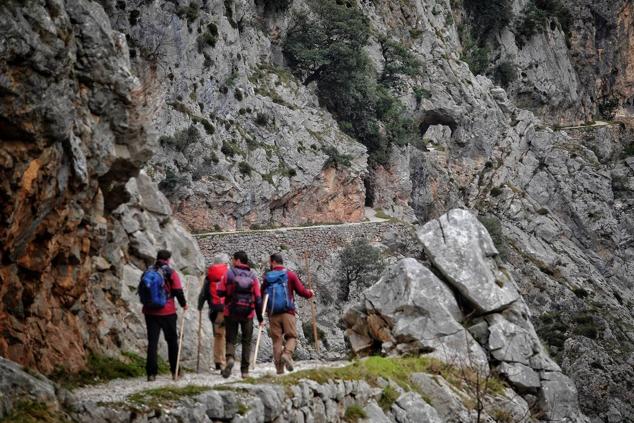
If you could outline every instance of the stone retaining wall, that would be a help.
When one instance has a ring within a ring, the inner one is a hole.
[[[407,249],[414,249],[413,227],[405,223],[389,222],[376,222],[280,229],[276,230],[265,230],[204,234],[196,235],[201,251],[207,260],[211,261],[216,253],[230,253],[243,249],[256,264],[266,263],[269,255],[275,252],[280,252],[285,255],[302,259],[305,252],[312,261],[325,262],[335,253],[353,240],[359,238],[364,238],[371,242],[382,242],[391,241],[404,244]]]

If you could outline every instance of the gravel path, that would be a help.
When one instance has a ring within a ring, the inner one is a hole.
[[[225,379],[217,371],[209,372],[197,374],[193,373],[186,373],[179,381],[175,382],[167,375],[160,375],[155,382],[147,382],[146,378],[122,379],[113,380],[105,384],[80,388],[73,391],[74,396],[81,402],[91,401],[96,402],[121,402],[134,393],[150,389],[171,386],[183,387],[189,385],[196,385],[212,387],[230,382],[241,381],[239,363],[235,364],[231,378]],[[295,371],[326,367],[331,368],[345,366],[350,362],[342,361],[332,362],[312,360],[295,362]],[[255,377],[275,374],[275,369],[272,363],[258,364],[255,370],[251,370],[250,376]]]

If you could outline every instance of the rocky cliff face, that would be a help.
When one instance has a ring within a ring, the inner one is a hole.
[[[160,153],[154,156],[149,172],[169,197],[176,215],[195,231],[215,228],[244,229],[257,226],[304,224],[362,220],[365,195],[363,177],[366,172],[365,149],[340,131],[334,119],[320,107],[316,96],[286,69],[281,54],[281,28],[286,28],[291,15],[273,11],[256,1],[172,2],[102,1],[115,28],[127,34],[136,66],[141,69],[154,62],[165,93],[165,105],[155,120],[154,126],[160,135]],[[338,166],[331,161],[337,157],[348,157],[349,166]]]
[[[76,370],[89,350],[108,352],[139,348],[142,335],[134,291],[139,273],[160,245],[179,251],[176,262],[194,285],[204,264],[195,243],[170,216],[170,204],[155,190],[158,183],[178,217],[193,230],[363,220],[363,205],[379,208],[402,220],[424,223],[460,206],[479,213],[533,315],[532,322],[560,367],[578,385],[582,410],[600,420],[631,421],[634,278],[632,263],[634,169],[631,130],[621,124],[559,131],[547,127],[631,114],[631,2],[505,1],[511,16],[480,45],[467,37],[475,1],[381,0],[358,3],[373,30],[365,50],[378,72],[386,67],[379,37],[389,36],[423,65],[418,73],[403,77],[391,92],[403,106],[402,114],[412,119],[418,137],[408,145],[394,147],[385,163],[369,166],[365,148],[344,133],[320,103],[314,83],[303,84],[289,70],[282,48],[288,29],[308,2],[226,1],[59,0],[22,3],[9,1],[0,6],[0,90],[2,192],[1,265],[2,355],[50,371],[61,362]],[[484,47],[488,48],[484,70],[473,65]],[[69,339],[62,345],[52,340]]]
[[[129,315],[137,282],[138,268],[144,268],[160,246],[173,248],[185,273],[198,276],[203,264],[196,245],[188,234],[172,220],[169,204],[147,176],[135,177],[156,146],[146,126],[158,95],[151,75],[142,80],[131,72],[125,36],[111,29],[108,18],[101,7],[91,1],[69,1],[39,2],[4,2],[0,8],[0,26],[3,36],[0,51],[1,86],[0,117],[2,147],[0,151],[2,208],[0,290],[1,339],[0,352],[3,356],[48,373],[59,366],[75,371],[82,368],[88,352],[119,354],[120,349],[131,349],[144,339],[137,312]],[[125,279],[131,269],[137,269],[133,279]]]

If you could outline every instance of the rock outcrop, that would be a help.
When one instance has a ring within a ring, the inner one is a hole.
[[[160,133],[160,154],[155,155],[150,166],[151,174],[171,200],[175,214],[193,230],[226,229],[248,229],[253,226],[289,226],[309,223],[354,222],[364,219],[365,191],[363,181],[367,166],[365,148],[343,133],[329,113],[320,108],[317,96],[282,66],[280,28],[288,26],[288,15],[267,12],[261,4],[252,1],[178,2],[161,0],[156,2],[118,1],[102,1],[115,28],[128,36],[136,67],[142,70],[154,61],[159,63],[157,72],[166,90],[165,104],[155,121],[156,130]],[[332,159],[345,158],[347,165],[333,165]]]
[[[324,381],[319,372],[307,373],[295,380],[276,379],[269,377],[259,383],[242,383],[226,384],[219,387],[191,385],[166,387],[138,392],[122,401],[115,402],[87,400],[58,388],[42,376],[33,377],[8,360],[0,359],[0,386],[13,388],[12,392],[3,390],[0,418],[15,421],[30,421],[35,418],[47,418],[51,421],[69,421],[98,423],[138,420],[154,422],[178,422],[182,421],[203,422],[223,421],[242,422],[347,422],[351,420],[373,422],[412,423],[428,422],[433,423],[481,420],[503,419],[524,422],[529,414],[528,404],[510,389],[500,386],[493,390],[476,390],[473,384],[455,377],[458,373],[445,368],[448,379],[434,369],[430,373],[422,371],[406,375],[404,380],[394,380],[387,376],[375,376],[369,381],[359,379],[355,372],[367,365],[366,370],[374,365],[399,366],[388,359],[373,360],[373,364],[362,361],[341,369],[341,377],[337,377],[337,370],[325,367],[323,372],[332,372],[334,377]]]
[[[156,144],[147,127],[153,112],[153,104],[160,96],[150,74],[141,79],[131,72],[125,36],[111,29],[107,14],[96,2],[68,0],[64,1],[4,2],[0,7],[0,27],[3,37],[0,49],[0,89],[3,95],[0,105],[0,160],[2,209],[0,280],[1,355],[48,374],[59,367],[72,371],[81,370],[89,353],[117,355],[123,350],[141,351],[146,341],[135,291],[141,269],[153,260],[157,247],[174,249],[178,269],[190,278],[188,283],[198,285],[204,261],[194,240],[172,218],[169,204],[153,182],[138,171],[151,156]]]
[[[376,349],[388,354],[401,353],[426,354],[455,365],[472,368],[484,375],[489,374],[489,366],[503,376],[515,390],[523,396],[535,416],[542,414],[547,420],[588,421],[579,408],[575,385],[547,355],[530,320],[530,311],[517,291],[517,287],[511,275],[499,259],[491,238],[482,224],[469,211],[455,209],[419,228],[418,235],[435,271],[443,276],[443,281],[421,263],[413,259],[403,259],[386,272],[378,283],[364,292],[360,303],[348,309],[344,317],[346,334],[355,353],[363,355]]]

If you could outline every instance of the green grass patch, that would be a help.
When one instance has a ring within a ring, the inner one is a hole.
[[[146,406],[152,408],[157,408],[166,403],[174,403],[178,401],[183,397],[189,397],[198,395],[211,389],[210,387],[191,385],[180,387],[169,386],[142,391],[131,395],[127,398],[129,402],[135,405]]]
[[[379,386],[379,378],[391,380],[405,390],[419,392],[415,384],[411,383],[410,376],[415,373],[424,373],[440,375],[451,384],[459,388],[474,389],[478,381],[484,384],[484,376],[480,375],[473,369],[453,367],[434,358],[425,356],[413,357],[384,357],[375,356],[357,360],[348,366],[337,368],[322,368],[299,371],[282,376],[264,376],[260,378],[246,380],[245,383],[268,383],[281,385],[287,387],[296,385],[303,379],[309,379],[321,384],[326,383],[331,380],[364,380],[372,386]],[[487,383],[487,392],[500,395],[504,390],[504,383],[496,376],[492,376]]]
[[[387,385],[383,390],[379,399],[378,404],[384,411],[388,411],[392,406],[397,399],[398,399],[399,395],[398,391],[391,385]]]
[[[20,400],[14,405],[13,409],[0,420],[1,423],[62,423],[71,422],[68,418],[58,411],[52,409],[44,403],[36,402],[29,400]]]
[[[344,416],[344,421],[346,422],[353,423],[357,422],[361,419],[367,418],[367,414],[361,406],[357,404],[352,404],[346,408]]]
[[[238,408],[237,413],[241,416],[243,416],[247,414],[250,409],[251,408],[247,405],[241,402],[239,402],[237,408]]]
[[[375,211],[375,217],[382,219],[391,220],[392,220],[392,217],[388,215],[380,208],[376,208]]]
[[[48,377],[58,383],[68,389],[73,389],[80,386],[100,384],[115,379],[140,377],[145,375],[145,358],[130,352],[123,352],[121,359],[93,354],[89,355],[86,368],[80,372],[72,374],[62,369],[57,370]],[[169,367],[165,361],[159,359],[159,373],[164,374],[169,373]]]

